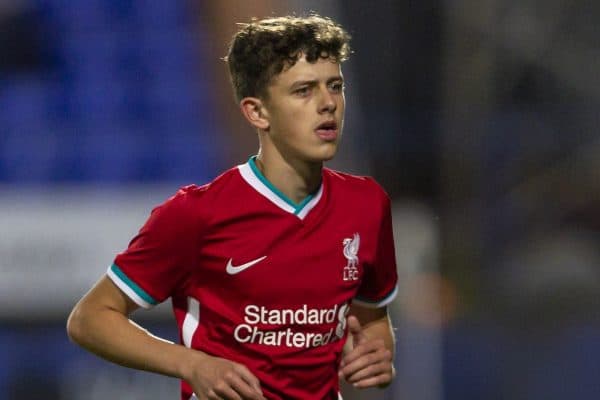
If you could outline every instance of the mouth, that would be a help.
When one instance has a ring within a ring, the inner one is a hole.
[[[337,122],[333,120],[329,120],[319,124],[315,130],[317,136],[326,141],[332,141],[336,140],[338,133],[338,127]]]

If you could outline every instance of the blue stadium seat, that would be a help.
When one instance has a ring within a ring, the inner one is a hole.
[[[214,131],[210,101],[202,96],[210,91],[211,83],[202,73],[202,55],[193,13],[188,12],[189,3],[181,1],[166,2],[157,0],[130,1],[116,0],[89,0],[76,4],[67,0],[36,0],[52,43],[48,53],[53,63],[45,73],[18,80],[8,80],[0,92],[0,123],[4,134],[0,142],[0,154],[6,155],[0,162],[0,181],[32,181],[119,182],[176,179],[196,174],[213,177],[214,162],[208,162],[213,152],[201,142]],[[169,136],[164,147],[160,143]],[[40,133],[50,131],[46,137]]]
[[[141,0],[137,2],[136,13],[136,17],[144,28],[152,31],[178,27],[184,25],[192,18],[194,18],[194,14],[185,7],[191,3],[189,2],[153,0]]]

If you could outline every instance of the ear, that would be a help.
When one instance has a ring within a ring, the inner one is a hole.
[[[266,114],[266,111],[261,100],[257,98],[253,97],[246,97],[241,100],[240,105],[241,111],[243,115],[248,121],[252,125],[258,129],[265,130],[269,128],[269,121]]]

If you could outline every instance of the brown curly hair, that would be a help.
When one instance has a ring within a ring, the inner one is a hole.
[[[259,20],[254,18],[248,24],[240,24],[241,28],[234,36],[229,48],[227,56],[223,59],[228,63],[231,81],[237,102],[246,97],[267,97],[267,87],[271,79],[285,69],[292,67],[301,56],[305,55],[307,61],[313,63],[320,58],[327,58],[339,63],[347,60],[351,52],[349,44],[350,36],[342,27],[330,19],[316,14],[312,14],[306,17],[286,16]]]

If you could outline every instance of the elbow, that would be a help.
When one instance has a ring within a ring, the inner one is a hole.
[[[81,343],[83,337],[84,325],[82,311],[78,304],[73,310],[69,316],[67,320],[66,328],[67,334],[70,340],[75,343]]]

